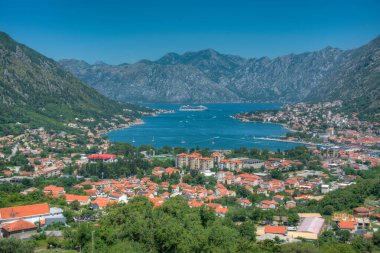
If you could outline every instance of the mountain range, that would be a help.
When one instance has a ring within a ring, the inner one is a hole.
[[[318,51],[299,54],[291,54],[271,59],[267,57],[246,59],[238,56],[222,54],[212,49],[185,53],[181,55],[174,53],[169,53],[156,61],[142,60],[133,64],[108,65],[102,62],[91,64],[81,60],[63,60],[59,61],[64,68],[108,97],[119,101],[138,102],[167,102],[190,103],[225,102],[282,102],[323,101],[339,99],[360,104],[364,103],[366,108],[378,110],[380,101],[380,36],[367,44],[356,49],[344,50],[328,47]]]
[[[71,122],[78,118],[91,117],[98,118],[109,118],[113,115],[119,113],[125,114],[125,109],[135,109],[135,106],[120,103],[112,100],[102,95],[94,89],[88,86],[66,70],[59,64],[55,61],[44,56],[22,44],[18,43],[5,33],[0,32],[0,129],[2,133],[12,132],[13,123],[24,123],[31,127],[42,126],[54,126],[56,129],[62,127],[64,122]],[[131,117],[136,116],[131,113]]]

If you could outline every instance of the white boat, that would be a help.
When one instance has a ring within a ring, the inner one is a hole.
[[[196,106],[188,105],[184,105],[180,107],[179,110],[180,111],[204,111],[208,109],[206,106],[200,105]]]

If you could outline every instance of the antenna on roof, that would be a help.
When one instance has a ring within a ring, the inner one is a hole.
[[[14,218],[15,217],[15,213],[12,207],[11,211],[12,209],[11,213],[11,217]]]

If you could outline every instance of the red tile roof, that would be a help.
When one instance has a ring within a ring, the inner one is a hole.
[[[0,219],[8,219],[24,217],[34,216],[46,214],[50,214],[50,209],[48,204],[46,203],[41,203],[43,204],[38,204],[19,206],[3,208],[0,208]]]
[[[250,204],[251,204],[250,200],[246,199],[238,199],[237,201],[241,203]]]
[[[88,196],[83,196],[70,194],[66,194],[64,195],[67,202],[71,202],[77,200],[79,202],[85,202],[89,200],[91,198]]]
[[[11,223],[9,223],[3,224],[2,229],[3,229],[10,233],[10,232],[14,232],[19,231],[30,229],[36,229],[37,227],[36,225],[28,221],[22,220],[18,220]]]
[[[286,227],[284,226],[265,226],[264,228],[264,232],[266,233],[279,234],[286,234]]]
[[[280,204],[279,203],[273,200],[262,200],[261,203],[267,205],[272,205],[270,204],[276,205]]]
[[[219,206],[221,207],[217,207],[215,210],[216,213],[225,214],[228,212],[228,208],[223,207]]]
[[[99,198],[95,199],[95,200],[91,202],[91,204],[95,204],[99,207],[102,208],[107,206],[108,205],[112,205],[118,203],[115,201],[111,200],[107,198]]]
[[[116,155],[110,154],[93,154],[91,155],[90,155],[86,158],[90,159],[97,160],[102,160],[115,159],[116,157]]]
[[[203,201],[200,201],[194,200],[192,201],[188,204],[192,207],[200,207],[204,204]]]
[[[50,185],[43,188],[44,191],[59,192],[64,191],[64,188],[63,187],[59,187],[52,185]]]
[[[357,223],[358,222],[352,221],[340,221],[338,225],[340,229],[348,229],[352,230],[356,228],[355,227]]]
[[[221,207],[221,204],[217,203],[208,203],[207,205],[208,207],[216,209],[216,208]]]

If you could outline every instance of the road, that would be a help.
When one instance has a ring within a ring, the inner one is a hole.
[[[16,154],[18,149],[19,143],[15,143],[17,144],[12,148],[12,152],[11,155],[10,155],[5,159],[8,161],[10,161],[12,157],[14,157]]]

